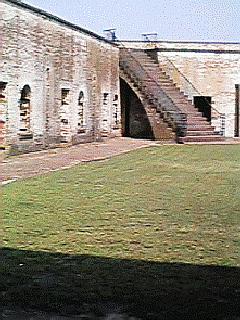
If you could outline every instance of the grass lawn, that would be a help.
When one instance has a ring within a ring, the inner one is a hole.
[[[31,307],[63,308],[63,300],[76,311],[79,299],[86,304],[96,301],[110,301],[122,304],[129,303],[135,307],[129,307],[132,313],[145,319],[158,319],[159,314],[165,319],[171,319],[178,314],[178,319],[185,318],[189,312],[194,320],[194,303],[207,320],[204,312],[214,307],[220,310],[219,317],[210,319],[228,319],[225,315],[232,311],[230,319],[235,319],[233,310],[239,283],[235,277],[239,275],[240,257],[239,239],[240,185],[240,146],[163,146],[143,149],[106,161],[80,165],[68,170],[25,180],[4,187],[2,191],[4,229],[2,255],[5,261],[0,268],[0,283],[6,304],[16,302],[21,305],[27,302]],[[140,310],[141,301],[145,301],[147,311]],[[165,302],[162,308],[155,300]]]

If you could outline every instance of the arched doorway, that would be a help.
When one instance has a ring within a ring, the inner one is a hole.
[[[21,91],[20,102],[19,100],[20,118],[20,123],[19,132],[20,140],[29,139],[31,139],[33,135],[32,136],[31,119],[31,88],[28,84],[24,85]]]
[[[6,132],[6,124],[7,106],[7,99],[5,91],[7,83],[5,82],[0,82],[0,149],[4,149],[5,148]]]
[[[124,80],[120,78],[121,105],[122,129],[122,136],[143,139],[154,139],[154,137],[148,116],[144,107],[140,100],[130,87]]]
[[[60,131],[61,143],[69,143],[71,140],[71,128],[70,117],[71,113],[70,102],[70,89],[68,88],[62,88],[61,91],[61,105],[59,115],[60,113]]]
[[[80,91],[78,99],[78,134],[85,133],[86,129],[85,131],[85,99],[84,92],[82,91]]]

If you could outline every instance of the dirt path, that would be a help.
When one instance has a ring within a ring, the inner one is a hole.
[[[84,144],[67,148],[63,148],[47,150],[42,151],[11,158],[3,159],[3,157],[0,158],[0,184],[4,185],[13,181],[24,178],[43,174],[48,172],[60,170],[68,168],[80,163],[107,159],[112,157],[118,155],[140,148],[156,145],[156,142],[145,140],[141,140],[125,138],[118,138],[114,139],[111,139],[101,143]]]

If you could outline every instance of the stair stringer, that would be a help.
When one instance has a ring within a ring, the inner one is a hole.
[[[120,77],[124,82],[128,84],[131,89],[140,101],[142,104],[147,115],[151,128],[154,138],[157,141],[161,141],[176,142],[177,138],[176,139],[176,134],[168,124],[168,123],[164,121],[161,114],[157,109],[156,105],[152,102],[150,98],[147,97],[147,93],[140,90],[125,72],[121,69],[120,70]]]
[[[150,55],[144,50],[132,50],[131,57],[141,65],[142,70],[144,69],[150,79],[153,79],[153,81],[158,83],[159,87],[170,97],[174,105],[182,112],[186,115],[186,130],[183,135],[179,137],[178,142],[182,143],[195,142],[222,142],[225,138],[216,131],[215,129],[207,120],[202,113],[197,110],[194,106],[191,100],[181,90],[174,82],[173,80],[166,71],[162,70],[158,60],[154,56]]]
[[[157,64],[160,69],[169,77],[173,84],[188,101],[190,103],[194,106],[194,96],[205,96],[188,78],[186,74],[175,65],[174,61],[171,61],[168,57],[162,56],[160,57],[155,49],[151,50],[146,50],[145,52],[150,59]],[[215,134],[223,139],[225,130],[225,114],[220,112],[217,108],[211,105],[212,113],[212,118],[210,123],[213,129]],[[204,114],[203,117],[204,119]]]

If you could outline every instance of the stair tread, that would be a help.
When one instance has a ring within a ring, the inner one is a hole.
[[[187,117],[187,135],[178,139],[182,143],[212,142],[223,141],[224,137],[218,134],[215,129],[199,111],[195,108],[191,99],[178,87],[164,70],[160,68],[158,62],[154,60],[143,51],[132,51],[132,55],[140,62],[146,73],[146,78],[138,81],[136,76],[129,75],[138,91],[148,99],[152,101],[152,107],[158,112],[159,110],[159,117],[163,114],[160,105],[164,107],[164,103],[166,104],[165,108],[168,109],[172,105],[168,105],[168,101],[161,92],[161,90],[171,99],[173,103],[182,113],[186,113]],[[166,118],[167,122],[171,125],[172,120]],[[126,69],[127,73],[131,73],[131,68]],[[173,112],[178,112],[174,107]],[[124,65],[122,69],[124,72]]]
[[[207,136],[209,135],[197,136],[189,136],[181,137],[179,140],[184,143],[185,142],[193,142],[195,141],[197,142],[204,141],[202,142],[207,141],[205,142],[209,141],[213,141],[211,142],[218,141],[223,141],[224,139],[224,137],[216,134],[217,135],[211,135]]]

